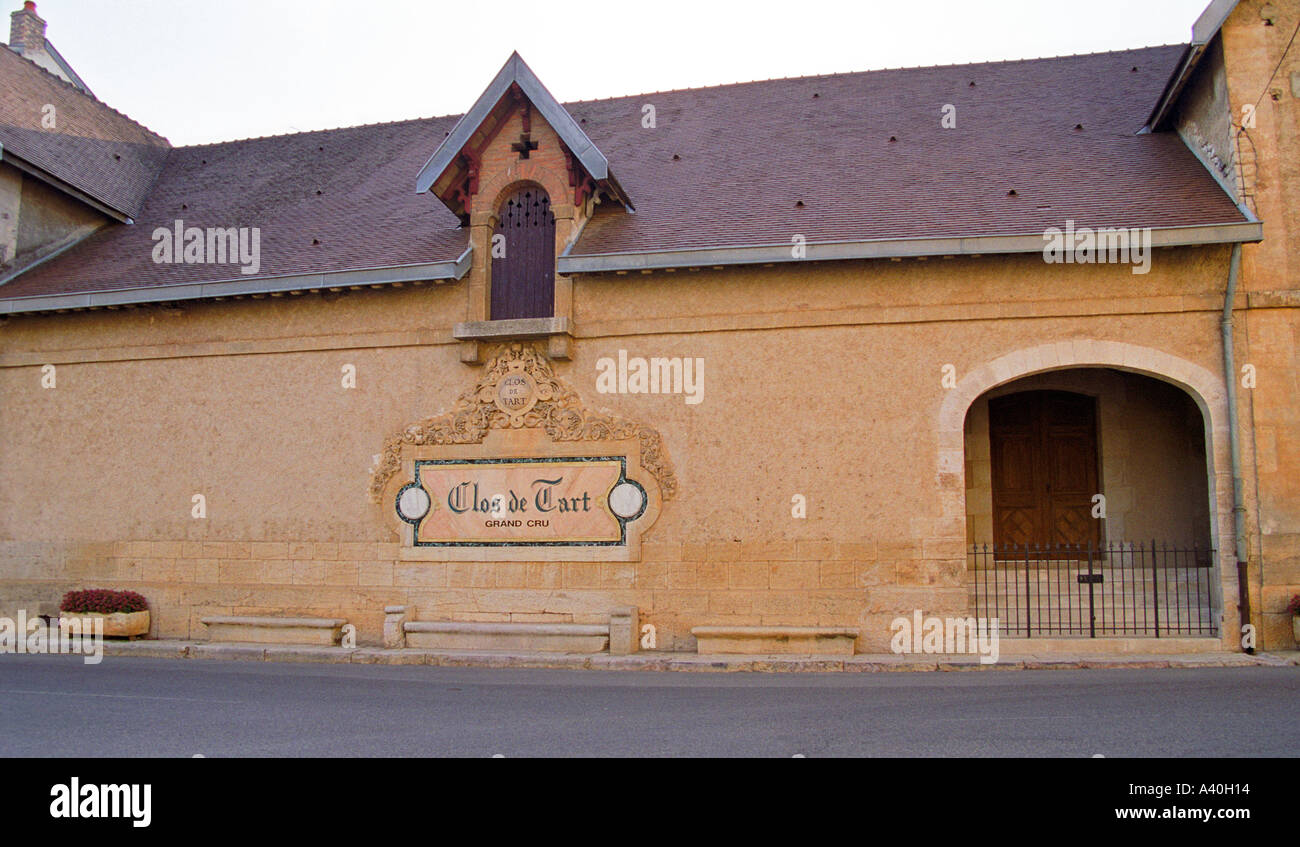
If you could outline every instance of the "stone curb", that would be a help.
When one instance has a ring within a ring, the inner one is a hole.
[[[994,664],[981,664],[976,656],[945,656],[923,657],[886,654],[861,654],[843,657],[771,655],[710,655],[646,652],[630,655],[427,650],[218,643],[163,640],[104,643],[105,656],[136,656],[171,659],[181,658],[348,664],[419,665],[447,667],[532,668],[591,670],[706,672],[956,672],[1024,670],[1147,669],[1263,666],[1279,667],[1300,665],[1300,652],[1277,654],[1202,653],[1182,655],[1076,655],[1012,657]]]
[[[1293,666],[1300,665],[1300,652],[1292,651],[1292,652],[1281,654],[1256,654],[1253,658],[1258,660],[1258,664],[1273,666]]]

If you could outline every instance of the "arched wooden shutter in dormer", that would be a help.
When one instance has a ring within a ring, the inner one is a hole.
[[[547,193],[538,186],[527,186],[512,194],[501,206],[493,240],[491,284],[491,319],[537,318],[554,316],[555,221]]]

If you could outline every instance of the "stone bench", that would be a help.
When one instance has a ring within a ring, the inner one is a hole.
[[[858,630],[853,628],[797,626],[698,626],[690,631],[697,641],[697,652],[701,654],[770,654],[779,653],[809,655],[853,655]]]
[[[407,606],[390,606],[385,608],[384,642],[386,647],[446,650],[524,651],[583,653],[599,653],[608,650],[617,656],[636,651],[638,610],[629,607],[615,610],[606,624],[484,622],[458,621],[423,621],[407,619]]]
[[[215,642],[237,642],[279,644],[337,646],[340,642],[342,629],[347,621],[342,619],[303,617],[247,616],[214,616],[200,619],[208,628],[209,640]]]

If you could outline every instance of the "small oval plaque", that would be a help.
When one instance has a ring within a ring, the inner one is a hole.
[[[529,374],[521,372],[514,372],[503,377],[498,384],[495,399],[497,407],[512,417],[522,415],[531,410],[537,401],[537,384]]]

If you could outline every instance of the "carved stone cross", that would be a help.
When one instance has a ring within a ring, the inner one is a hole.
[[[525,131],[521,135],[519,141],[511,145],[511,149],[519,154],[520,159],[529,159],[529,155],[530,151],[538,149],[538,143],[530,140],[530,133]]]

